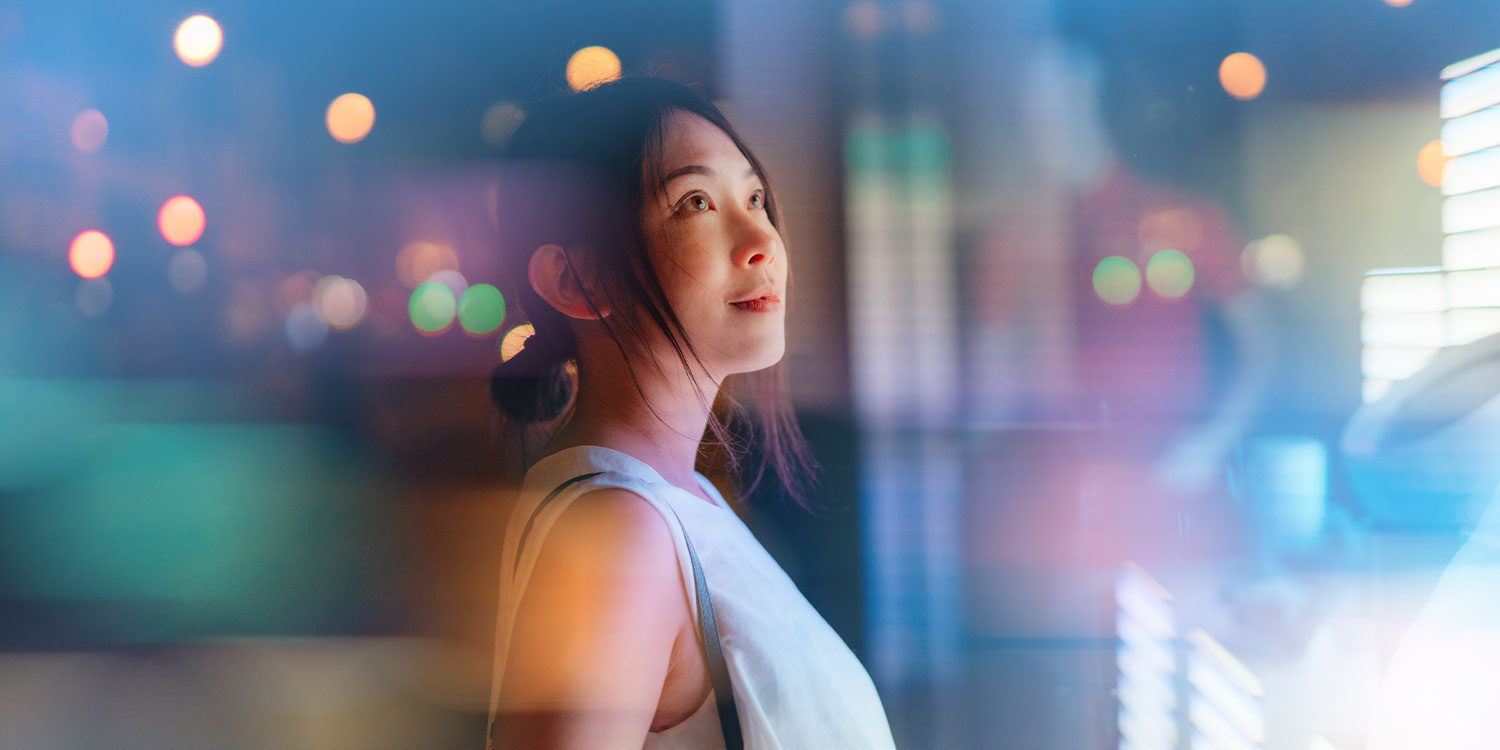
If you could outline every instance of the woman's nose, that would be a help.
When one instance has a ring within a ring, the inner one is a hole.
[[[738,265],[768,264],[775,262],[779,254],[780,236],[764,221],[760,221],[750,215],[742,219],[733,260]]]

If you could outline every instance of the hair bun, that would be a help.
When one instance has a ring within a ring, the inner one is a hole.
[[[573,397],[574,385],[566,366],[572,357],[566,340],[554,340],[534,334],[528,337],[522,350],[493,369],[490,378],[490,394],[492,402],[512,419],[521,423],[549,422],[561,415]]]

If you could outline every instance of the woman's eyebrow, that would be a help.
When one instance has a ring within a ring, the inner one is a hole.
[[[702,165],[690,164],[673,170],[665,175],[661,182],[661,187],[663,191],[674,179],[691,174],[696,174],[711,177],[716,176],[716,172],[710,168]],[[743,178],[747,179],[757,175],[755,168],[751,166],[745,171]]]

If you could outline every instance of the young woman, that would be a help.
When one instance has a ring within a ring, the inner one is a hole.
[[[522,351],[496,368],[490,388],[503,417],[519,428],[524,478],[504,540],[490,731],[491,748],[803,748],[889,748],[894,745],[880,699],[862,665],[748,531],[697,467],[713,447],[737,464],[744,447],[737,435],[755,435],[775,476],[791,496],[801,501],[813,465],[790,412],[782,367],[789,266],[772,193],[761,165],[715,106],[685,86],[661,79],[631,77],[532,107],[508,146],[497,211],[512,295],[536,330]],[[754,396],[747,410],[730,393],[731,385]]]

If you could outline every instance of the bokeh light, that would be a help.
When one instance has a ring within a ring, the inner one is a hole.
[[[327,283],[320,282],[317,299],[324,318],[332,328],[342,330],[352,328],[360,323],[366,314],[368,303],[366,292],[358,282],[348,278],[334,276],[323,278]]]
[[[81,281],[75,295],[75,302],[80,311],[88,317],[96,317],[107,310],[113,300],[113,291],[111,283],[105,278],[94,278]]]
[[[842,22],[852,36],[862,39],[872,39],[880,34],[883,24],[883,14],[879,4],[870,0],[858,0],[847,5],[842,12]]]
[[[457,315],[461,326],[470,334],[479,335],[489,334],[499,328],[505,316],[506,306],[501,292],[491,284],[477,284],[467,288],[459,299]]]
[[[1253,99],[1261,94],[1267,82],[1267,72],[1262,62],[1254,55],[1244,52],[1237,52],[1228,56],[1222,61],[1219,71],[1220,81],[1226,92],[1237,99],[1246,100]]]
[[[429,282],[420,285],[412,292],[408,305],[408,314],[413,325],[423,334],[438,334],[446,330],[452,323],[456,314],[457,302],[452,290],[441,282]]]
[[[342,143],[350,144],[363,140],[372,130],[376,115],[373,103],[366,97],[357,93],[346,93],[333,100],[326,112],[326,125],[332,137]]]
[[[1188,293],[1194,283],[1195,273],[1191,260],[1184,254],[1176,250],[1163,250],[1154,254],[1147,263],[1146,282],[1155,294],[1166,299],[1177,299]]]
[[[485,142],[490,146],[497,149],[503,148],[512,135],[524,120],[525,115],[520,106],[510,102],[499,102],[490,107],[483,116],[481,123],[481,134]]]
[[[622,69],[621,61],[614,52],[604,46],[590,46],[578,50],[570,58],[566,67],[566,76],[569,86],[575,91],[581,91],[614,80],[620,76]]]
[[[1412,2],[1412,0],[1383,0],[1388,6],[1400,8],[1409,6]]]
[[[446,270],[459,271],[458,257],[452,249],[444,245],[422,241],[407,243],[399,252],[396,259],[396,271],[398,280],[407,288],[414,288],[427,281],[438,271]]]
[[[535,333],[533,325],[528,323],[514,326],[501,339],[500,350],[502,361],[508,361],[523,349],[527,338]]]
[[[1273,234],[1247,244],[1241,254],[1241,266],[1246,276],[1256,283],[1268,287],[1285,289],[1296,285],[1304,275],[1305,257],[1299,243],[1293,237],[1283,234]]]
[[[203,256],[193,248],[183,248],[173,255],[169,262],[167,271],[169,280],[172,286],[180,292],[187,293],[200,288],[206,279],[207,265]]]
[[[103,146],[107,139],[109,129],[107,119],[98,109],[88,109],[79,114],[73,121],[70,130],[70,138],[75,147],[85,153],[92,153],[98,150]]]
[[[1202,222],[1191,210],[1176,208],[1151,213],[1145,216],[1138,227],[1138,239],[1143,250],[1151,253],[1168,249],[1190,252],[1197,250],[1201,247],[1203,234]]]
[[[1434,186],[1442,186],[1444,171],[1451,157],[1446,156],[1444,146],[1441,140],[1431,140],[1421,148],[1417,157],[1417,168],[1420,176],[1428,184]]]
[[[443,269],[433,273],[424,281],[444,284],[452,292],[455,299],[461,298],[468,288],[468,283],[462,274],[455,270]]]
[[[111,239],[99,230],[87,230],[77,235],[71,242],[69,250],[69,264],[73,271],[82,278],[91,279],[103,276],[111,269],[115,256],[115,249]]]
[[[206,224],[206,217],[204,211],[198,202],[185,194],[168,199],[159,210],[158,223],[161,234],[169,243],[179,246],[187,246],[197,241],[203,234]]]
[[[237,345],[247,345],[260,339],[268,332],[274,319],[268,293],[258,285],[249,281],[241,280],[235,282],[227,304],[223,312],[223,329],[227,339]]]
[[[1093,286],[1096,293],[1102,301],[1112,305],[1124,305],[1133,301],[1139,294],[1142,283],[1141,275],[1137,266],[1129,259],[1119,256],[1111,256],[1103,259],[1097,264],[1093,274]]]
[[[287,341],[294,349],[305,352],[320,346],[326,338],[328,331],[328,324],[314,304],[303,303],[293,307],[285,317],[284,330]]]
[[[276,311],[283,316],[289,313],[292,308],[299,304],[316,302],[315,295],[318,283],[321,277],[316,271],[308,270],[303,270],[289,276],[278,285],[275,293]]]
[[[189,17],[178,26],[174,38],[174,47],[180,59],[185,63],[194,67],[205,66],[214,60],[221,51],[223,38],[221,27],[212,17],[200,14]]]

